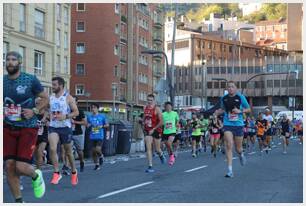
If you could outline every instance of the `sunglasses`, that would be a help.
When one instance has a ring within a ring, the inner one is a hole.
[[[17,61],[17,58],[6,58],[6,61],[11,61],[9,60],[13,61]]]

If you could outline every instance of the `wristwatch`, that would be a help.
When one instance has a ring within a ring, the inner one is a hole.
[[[39,110],[37,108],[33,108],[32,110],[36,116],[37,115],[39,114]]]

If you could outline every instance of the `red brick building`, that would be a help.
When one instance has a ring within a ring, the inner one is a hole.
[[[72,4],[71,15],[71,79],[70,83],[71,93],[78,96],[85,107],[87,102],[96,102],[101,104],[101,106],[110,110],[113,104],[113,99],[115,99],[117,111],[120,111],[122,117],[131,112],[130,107],[141,108],[145,103],[147,94],[152,93],[159,79],[163,74],[163,61],[160,56],[153,56],[141,54],[141,51],[154,48],[158,50],[162,50],[163,40],[163,24],[161,11],[157,4],[91,4],[79,4]],[[112,91],[112,84],[114,88]]]

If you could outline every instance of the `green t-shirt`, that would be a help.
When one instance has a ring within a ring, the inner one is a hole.
[[[207,131],[209,123],[208,119],[202,119],[201,122],[202,126],[201,130],[202,132]]]
[[[194,130],[192,132],[192,136],[201,136],[201,128],[199,127],[200,128],[196,128],[196,126],[200,126],[201,124],[200,120],[195,120],[197,121],[192,120],[191,125]]]
[[[179,120],[179,116],[178,116],[177,112],[173,111],[169,112],[163,112],[162,115],[163,119],[163,123],[164,127],[163,134],[175,134],[177,131],[176,124]]]

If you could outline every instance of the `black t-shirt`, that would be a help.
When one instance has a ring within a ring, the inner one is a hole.
[[[48,129],[45,123],[45,122],[40,121],[42,120],[44,115],[38,114],[37,117],[38,118],[37,123],[39,128],[38,135],[39,136],[48,136]]]
[[[284,120],[286,121],[282,120],[281,123],[282,128],[283,132],[289,132],[289,120]]]
[[[82,128],[80,124],[75,124],[75,129],[73,131],[73,135],[82,135],[83,133]],[[82,121],[85,117],[84,111],[83,110],[79,110],[79,115],[75,118],[73,119],[76,121]]]
[[[227,95],[223,97],[223,104],[226,112],[229,113],[227,112],[232,112],[232,111],[236,106],[237,110],[238,108],[239,110],[242,103],[240,96],[236,95],[232,97],[228,95]]]

